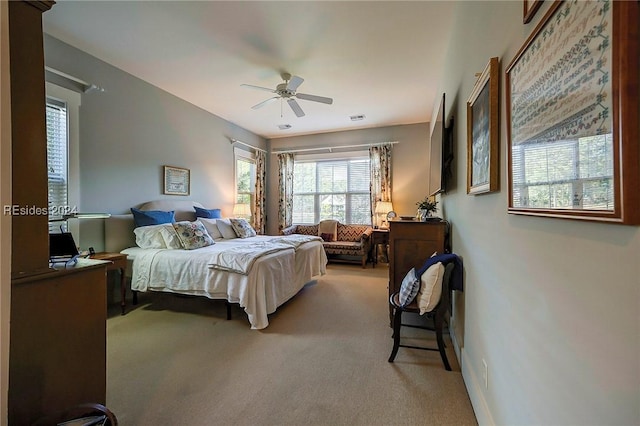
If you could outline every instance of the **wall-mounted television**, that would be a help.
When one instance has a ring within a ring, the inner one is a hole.
[[[439,193],[445,192],[447,188],[447,182],[451,173],[450,167],[453,156],[451,135],[452,125],[447,128],[444,116],[445,112],[445,95],[444,93],[435,106],[434,111],[430,125],[430,133],[429,188],[429,195],[432,196]]]

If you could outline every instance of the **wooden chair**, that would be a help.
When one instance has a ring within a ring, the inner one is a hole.
[[[453,261],[446,265],[442,285],[442,294],[439,302],[432,311],[424,314],[428,318],[433,321],[434,326],[422,326],[402,323],[402,315],[404,312],[420,314],[420,310],[416,300],[415,300],[405,307],[401,307],[398,299],[399,293],[397,292],[390,296],[390,303],[394,312],[392,322],[394,345],[388,362],[393,362],[400,347],[434,351],[439,351],[446,370],[452,371],[446,355],[445,346],[443,336],[443,326],[445,322],[445,315],[450,307],[450,282],[454,267]],[[424,347],[401,344],[401,326],[418,328],[436,332],[437,348],[429,347]]]

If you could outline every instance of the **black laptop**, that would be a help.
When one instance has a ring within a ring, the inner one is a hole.
[[[62,263],[69,265],[76,263],[79,256],[80,256],[74,240],[72,234],[68,232],[64,232],[60,233],[53,233],[49,234],[49,242],[50,262],[53,264]]]

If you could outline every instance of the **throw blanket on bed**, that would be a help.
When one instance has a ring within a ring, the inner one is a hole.
[[[254,262],[260,257],[275,252],[285,250],[290,250],[294,247],[286,244],[280,244],[269,241],[265,241],[242,246],[234,247],[224,251],[213,253],[211,258],[208,264],[210,268],[220,270],[238,273],[247,276]]]
[[[277,237],[269,241],[282,244],[292,247],[296,250],[303,244],[312,241],[323,241],[321,237],[317,236],[306,235],[298,234],[292,234],[290,235]]]

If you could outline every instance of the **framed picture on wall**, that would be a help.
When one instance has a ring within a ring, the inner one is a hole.
[[[556,1],[508,66],[506,72],[507,140],[509,196],[509,213],[633,224],[640,224],[640,168],[637,163],[640,156],[639,94],[640,54],[640,2],[599,0],[595,1]]]
[[[526,24],[530,22],[533,18],[536,13],[541,6],[544,0],[523,0],[523,6],[524,10],[523,15],[523,23]]]
[[[484,70],[477,80],[471,95],[467,102],[467,194],[478,194],[497,191],[499,187],[499,58],[495,57],[490,59]]]
[[[169,195],[182,195],[187,196],[190,192],[190,170],[188,169],[164,165],[164,183],[163,187],[164,189],[163,193]]]

